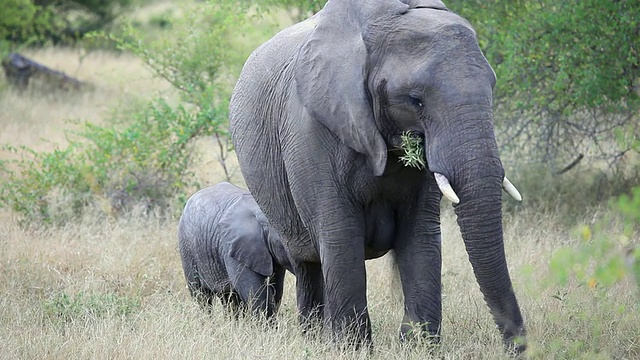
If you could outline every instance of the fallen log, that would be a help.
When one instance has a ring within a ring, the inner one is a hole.
[[[79,90],[89,85],[60,71],[55,70],[48,67],[26,57],[18,53],[11,53],[2,60],[3,70],[9,84],[20,90],[26,90],[32,78],[42,82],[45,85],[57,89],[68,90],[72,89]]]

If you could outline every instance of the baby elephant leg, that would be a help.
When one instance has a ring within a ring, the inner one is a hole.
[[[275,291],[274,287],[269,285],[269,277],[264,276],[253,271],[236,260],[232,258],[226,258],[225,263],[232,287],[239,295],[241,299],[251,310],[252,314],[271,318],[275,311],[275,300],[274,302]]]
[[[274,311],[273,309],[274,314],[277,312],[280,306],[282,297],[283,296],[284,280],[286,272],[286,268],[279,266],[274,266],[274,275],[270,277],[269,282],[269,286],[273,291],[273,295]]]
[[[238,319],[240,315],[245,309],[245,305],[240,298],[239,294],[232,289],[229,291],[225,291],[217,293],[219,299],[220,299],[221,303],[227,310],[231,312],[232,316],[236,319]]]
[[[196,301],[200,307],[210,312],[214,297],[214,293],[203,283],[197,270],[195,264],[189,264],[184,266],[186,280],[188,289],[190,294]]]

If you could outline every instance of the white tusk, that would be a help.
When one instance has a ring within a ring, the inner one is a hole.
[[[440,189],[444,196],[455,204],[459,203],[460,201],[458,197],[454,191],[447,178],[443,175],[439,173],[434,173],[435,179]]]
[[[506,176],[505,175],[503,182],[503,189],[511,196],[516,200],[518,201],[522,201],[522,197],[520,193],[514,185],[508,180]]]

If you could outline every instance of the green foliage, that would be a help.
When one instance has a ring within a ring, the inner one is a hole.
[[[477,31],[480,44],[497,74],[496,99],[497,107],[496,118],[499,132],[503,133],[502,143],[512,151],[521,150],[520,155],[546,161],[549,166],[561,165],[574,159],[580,153],[617,160],[620,153],[629,149],[608,144],[614,137],[613,130],[622,126],[637,137],[640,133],[639,118],[635,115],[640,108],[638,88],[640,80],[640,8],[640,2],[625,0],[619,1],[597,0],[578,1],[558,0],[526,1],[498,0],[489,2],[477,0],[453,0],[446,3],[469,20]]]
[[[631,239],[637,239],[640,221],[640,187],[635,187],[631,196],[624,195],[617,198],[611,203],[612,210],[623,217],[623,225],[620,233],[610,233],[603,229],[614,221],[606,216],[591,226],[581,225],[575,232],[575,236],[581,239],[580,245],[572,247],[562,247],[556,250],[550,262],[550,269],[552,276],[557,283],[564,285],[573,277],[581,284],[594,288],[598,286],[608,288],[629,276],[640,282],[640,244]]]
[[[592,288],[599,286],[607,288],[630,276],[640,286],[640,244],[637,239],[640,234],[640,186],[635,185],[629,194],[625,194],[612,198],[608,204],[614,215],[606,215],[590,226],[583,224],[575,231],[575,236],[583,240],[577,247],[567,247],[559,248],[553,256],[550,263],[551,274],[558,283],[565,284],[573,275],[578,282]],[[615,217],[622,217],[622,224],[619,231],[612,233],[606,230],[615,221]],[[625,137],[619,137],[618,141],[629,142],[630,148],[637,149],[640,145],[640,140],[636,139],[629,140]]]
[[[34,30],[32,29],[35,16],[38,8],[33,3],[28,0],[6,0],[3,6],[3,10],[0,14],[0,39],[24,38],[29,36],[28,32]]]
[[[264,0],[258,5],[265,5],[267,8],[273,6],[289,10],[296,21],[301,21],[316,13],[323,8],[327,1],[328,0]]]
[[[71,43],[79,39],[89,32],[109,27],[115,20],[129,9],[134,0],[117,0],[113,1],[95,0],[59,0],[53,3],[48,1],[40,0],[34,0],[39,3],[53,14],[53,20],[57,25],[46,35],[55,43]]]
[[[42,7],[35,4],[30,0],[6,0],[2,7],[0,14],[0,56],[3,57],[12,50],[16,43],[26,45],[42,39],[42,34],[49,32],[53,25],[51,13]]]
[[[248,54],[238,51],[238,46],[234,43],[236,31],[241,30],[245,22],[245,13],[247,9],[232,1],[226,0],[215,2],[211,1],[195,5],[183,5],[184,17],[173,18],[170,35],[157,38],[150,38],[130,24],[125,27],[123,36],[119,37],[111,35],[110,37],[121,50],[129,51],[138,56],[159,76],[167,80],[177,89],[181,90],[184,96],[182,100],[195,104],[211,101],[211,94],[218,98],[227,98],[231,91],[232,83],[221,77],[239,73],[244,60]],[[220,90],[226,93],[220,94]]]
[[[55,293],[48,299],[43,302],[43,309],[45,314],[49,319],[66,323],[81,321],[86,321],[101,317],[112,316],[127,316],[136,312],[140,309],[141,305],[137,299],[110,293],[106,294],[96,293],[87,293],[82,291],[71,295],[64,292]]]
[[[55,1],[33,0],[4,0],[0,14],[0,42],[8,42],[18,46],[33,44],[43,44],[49,42],[60,44],[71,43],[80,38],[86,33],[107,27],[132,4],[132,0],[103,1],[99,0],[61,0]]]
[[[200,116],[220,119],[215,128],[202,132],[199,136],[213,136],[218,144],[217,160],[222,167],[227,181],[231,181],[231,172],[226,163],[232,146],[228,136],[227,121],[228,100],[231,95],[236,79],[247,57],[261,41],[266,40],[266,34],[259,33],[259,24],[248,21],[249,4],[232,0],[217,0],[195,4],[191,3],[181,4],[184,16],[172,18],[170,36],[148,37],[131,24],[127,25],[121,37],[110,35],[109,38],[116,43],[119,49],[131,52],[138,56],[152,69],[155,74],[171,83],[175,89],[179,90],[180,100],[189,105],[192,111]],[[244,41],[247,33],[258,33],[258,40],[247,45]]]
[[[39,153],[27,148],[6,147],[21,156],[18,160],[0,161],[0,171],[6,180],[0,184],[0,206],[7,206],[23,216],[23,220],[29,222],[62,223],[81,215],[87,208],[96,208],[114,216],[140,205],[147,211],[163,211],[185,200],[188,192],[198,185],[190,168],[197,153],[194,149],[194,141],[205,136],[214,136],[220,144],[218,158],[229,181],[230,174],[225,163],[229,150],[227,123],[228,100],[233,86],[233,80],[248,53],[237,49],[233,32],[244,25],[244,12],[233,0],[201,3],[186,6],[184,18],[176,18],[172,24],[171,35],[147,40],[130,25],[121,37],[93,33],[90,38],[112,39],[120,49],[132,52],[142,58],[156,74],[170,82],[178,91],[182,105],[171,106],[161,98],[154,100],[144,108],[133,113],[118,114],[106,127],[84,122],[79,131],[68,133],[68,147],[51,152]]]
[[[637,187],[632,190],[631,196],[624,194],[619,197],[616,206],[620,213],[626,217],[629,221],[629,225],[640,224],[640,187]],[[630,233],[633,229],[629,228],[624,231],[630,235]]]
[[[569,111],[585,107],[591,108],[605,106],[607,110],[619,110],[614,105],[624,101],[638,101],[638,95],[633,88],[633,83],[640,75],[640,43],[638,39],[640,32],[640,3],[633,1],[608,1],[604,0],[572,1],[512,1],[501,0],[492,2],[476,1],[449,1],[449,5],[471,21],[477,29],[479,40],[488,58],[495,68],[500,82],[498,91],[501,96],[529,96],[532,101],[516,105],[529,107],[545,105],[550,110]]]
[[[39,153],[23,146],[19,149],[6,145],[5,150],[22,154],[21,160],[0,160],[0,169],[4,181],[0,185],[0,206],[7,206],[18,213],[24,216],[27,220],[38,219],[47,221],[51,219],[50,213],[51,201],[48,197],[58,190],[58,184],[78,189],[80,193],[88,191],[80,186],[83,182],[74,166],[69,164],[68,159],[76,153],[75,146],[70,146],[63,150],[58,149],[48,153]],[[84,203],[82,197],[76,197],[64,205],[74,214]]]
[[[405,152],[399,159],[405,166],[410,167],[414,167],[420,170],[425,167],[424,154],[424,149],[423,142],[422,138],[414,135],[410,131],[405,133],[401,134],[401,149]]]
[[[0,183],[0,206],[7,206],[21,215],[29,222],[62,223],[80,215],[89,207],[97,208],[109,214],[116,215],[137,205],[144,205],[146,211],[163,210],[173,205],[172,201],[185,199],[188,190],[197,184],[189,168],[195,155],[194,140],[203,135],[216,132],[226,119],[226,109],[209,108],[205,111],[195,112],[183,106],[172,107],[162,100],[158,99],[137,113],[126,115],[127,119],[112,119],[112,125],[103,127],[84,122],[81,130],[70,134],[68,148],[39,153],[27,148],[6,148],[22,155],[20,160],[0,161],[0,169],[7,181]]]
[[[640,210],[640,187],[636,187],[631,196],[613,197],[608,210],[599,213],[604,215],[594,220],[590,225],[584,224],[577,227],[573,232],[573,238],[579,242],[557,248],[552,254],[549,265],[549,276],[541,283],[533,276],[531,280],[535,287],[540,287],[537,294],[548,294],[561,310],[545,319],[555,324],[562,324],[553,330],[562,334],[569,334],[567,338],[551,337],[542,347],[532,350],[532,358],[545,358],[552,354],[554,358],[574,359],[579,358],[598,358],[607,359],[619,357],[637,357],[639,347],[622,345],[612,348],[608,347],[612,340],[624,344],[637,338],[637,321],[632,318],[638,314],[637,298],[640,294],[640,246],[638,242]],[[602,335],[610,332],[610,327],[613,322],[621,325],[627,331],[617,330],[614,337]]]

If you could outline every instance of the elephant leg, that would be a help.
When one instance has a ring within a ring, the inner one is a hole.
[[[236,320],[238,319],[240,315],[244,310],[244,305],[241,298],[239,294],[233,290],[229,290],[231,291],[218,293],[218,298],[220,299],[221,303],[225,309],[229,311]]]
[[[395,250],[396,258],[404,295],[404,315],[400,330],[400,338],[405,341],[418,335],[424,338],[428,337],[435,343],[439,342],[442,312],[441,293],[441,268],[442,264],[441,249],[441,240],[439,214],[439,193],[436,200],[430,201],[422,211],[415,210],[404,214],[403,218],[408,220],[412,226],[405,227],[409,231],[399,234]]]
[[[366,289],[366,278],[363,221],[350,221],[348,216],[334,214],[330,215],[329,223],[342,225],[336,230],[325,230],[325,237],[320,239],[320,254],[325,285],[325,320],[330,324],[334,339],[342,343],[341,345],[352,345],[358,348],[362,345],[371,346],[371,325],[367,306]]]
[[[268,278],[255,272],[242,264],[233,258],[229,257],[225,259],[225,265],[233,288],[237,293],[245,306],[251,309],[252,315],[271,317],[273,314],[273,309],[272,302],[268,301],[269,297],[269,293],[273,293],[273,289],[268,285]]]
[[[206,287],[201,278],[196,261],[190,246],[188,246],[188,239],[183,238],[181,234],[179,247],[183,269],[188,290],[192,298],[204,309],[209,309],[213,302],[214,294]]]
[[[440,235],[430,235],[417,244],[400,247],[395,251],[404,295],[404,315],[400,330],[400,338],[405,340],[419,334],[423,337],[431,337],[434,342],[439,342],[441,319],[441,239]]]
[[[270,277],[269,284],[273,291],[273,297],[272,301],[273,303],[274,313],[278,312],[283,294],[284,282],[286,271],[285,267],[277,266],[274,269],[274,276]]]
[[[322,308],[324,304],[324,285],[321,265],[317,263],[304,262],[295,265],[296,281],[296,296],[300,323],[303,333],[308,333],[315,327],[322,323]]]
[[[215,296],[213,292],[202,283],[200,276],[194,265],[189,268],[190,270],[186,276],[187,280],[187,285],[189,292],[192,297],[198,304],[203,310],[210,312],[213,304],[213,300]]]
[[[213,303],[215,296],[215,294],[209,290],[204,288],[191,288],[191,293],[192,297],[196,299],[196,301],[200,307],[210,313],[212,309]]]

